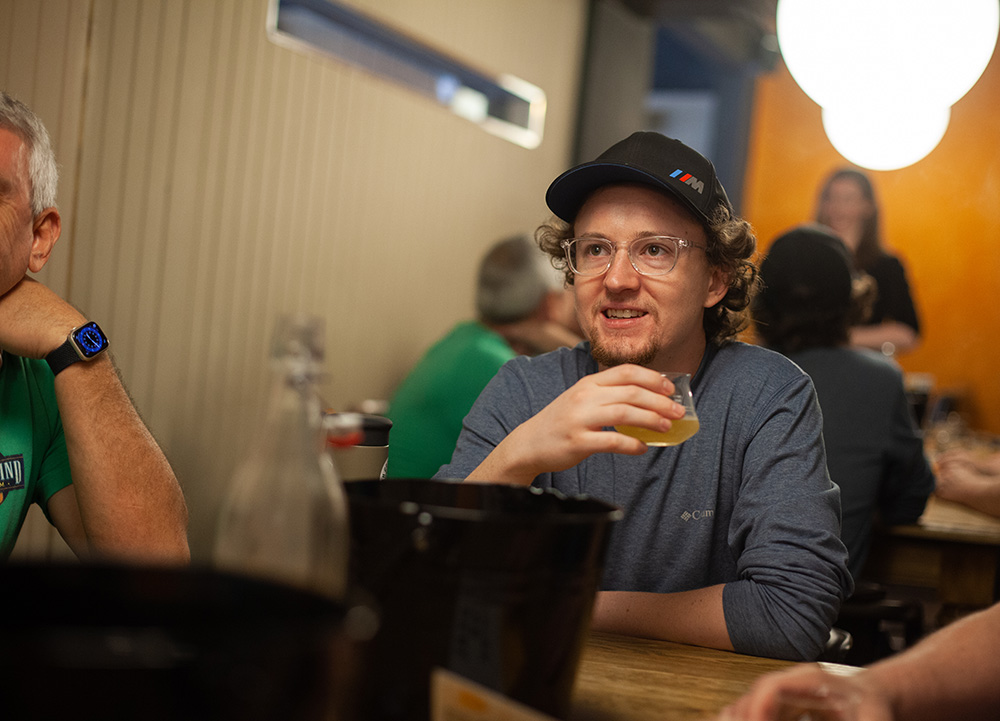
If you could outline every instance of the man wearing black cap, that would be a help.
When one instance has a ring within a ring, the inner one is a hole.
[[[588,342],[531,359],[521,357],[506,364],[486,388],[467,418],[451,464],[440,469],[438,477],[523,484],[598,497],[621,506],[626,514],[614,529],[592,624],[596,628],[784,658],[812,659],[822,651],[842,599],[852,588],[844,547],[839,538],[839,492],[827,476],[819,410],[809,377],[778,353],[736,342],[756,280],[755,239],[748,224],[735,215],[710,161],[678,141],[642,131],[616,144],[594,161],[570,169],[551,184],[545,200],[559,219],[543,225],[535,235],[574,288],[578,318]],[[673,386],[660,373],[690,373],[701,430],[680,446],[652,448],[613,429],[618,424],[665,431],[684,411],[667,396]]]

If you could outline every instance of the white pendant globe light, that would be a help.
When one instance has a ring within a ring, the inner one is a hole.
[[[925,147],[924,155],[936,146],[947,125],[948,109],[976,83],[993,54],[1000,25],[1000,2],[996,0],[779,0],[777,7],[777,34],[782,57],[792,77],[815,102],[824,108],[824,125],[836,149],[854,148],[851,160],[866,167],[875,167],[859,159],[859,147],[875,148],[911,133],[916,147]],[[850,130],[879,137],[849,139]],[[914,127],[892,126],[893,122],[905,122]],[[914,116],[912,108],[921,108],[921,117]],[[886,147],[882,155],[897,156]],[[829,134],[832,126],[838,140]],[[870,162],[887,164],[885,159]],[[911,163],[924,156],[918,154]]]
[[[893,170],[911,165],[929,154],[938,144],[946,131],[950,116],[950,108],[917,108],[905,107],[883,108],[869,113],[860,108],[823,108],[822,115],[823,125],[828,138],[836,150],[848,160],[857,165],[874,170]]]
[[[794,79],[816,103],[825,108],[847,102],[862,102],[919,97],[924,103],[951,106],[976,83],[993,54],[1000,25],[1000,2],[996,0],[779,0],[777,7],[777,34],[782,57]]]

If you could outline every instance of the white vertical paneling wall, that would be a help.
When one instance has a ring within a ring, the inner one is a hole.
[[[207,559],[218,502],[234,463],[250,441],[267,380],[268,341],[275,316],[289,310],[319,314],[327,320],[326,399],[336,408],[367,398],[385,398],[423,350],[455,321],[472,315],[473,273],[481,253],[496,237],[531,229],[545,217],[544,188],[568,163],[587,10],[585,0],[477,0],[397,0],[383,7],[423,39],[490,72],[511,72],[545,89],[549,100],[543,145],[530,151],[501,140],[407,90],[318,53],[301,53],[277,46],[265,37],[267,0],[0,0],[0,83],[39,111],[53,135],[62,171],[59,199],[64,216],[64,235],[43,278],[105,327],[132,397],[174,465],[191,506],[191,545],[197,559]]]

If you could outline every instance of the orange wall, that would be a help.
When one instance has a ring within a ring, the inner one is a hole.
[[[1000,59],[996,55],[976,85],[953,107],[950,125],[938,147],[922,160],[907,168],[871,173],[882,208],[883,233],[887,246],[901,256],[908,270],[923,328],[923,342],[917,350],[898,359],[905,370],[933,373],[940,388],[966,393],[968,420],[973,427],[1000,435],[1000,300],[1000,117],[996,108],[1000,93]],[[756,228],[762,251],[781,231],[812,217],[818,187],[831,170],[846,163],[827,140],[822,127],[820,109],[799,88],[780,62],[773,72],[758,79],[743,211]]]

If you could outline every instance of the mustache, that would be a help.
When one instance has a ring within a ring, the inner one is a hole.
[[[591,311],[593,315],[603,315],[604,310],[611,306],[626,305],[628,309],[640,311],[650,315],[655,315],[659,309],[654,305],[652,306],[645,303],[630,303],[626,298],[616,299],[605,297],[594,301],[591,307]]]

